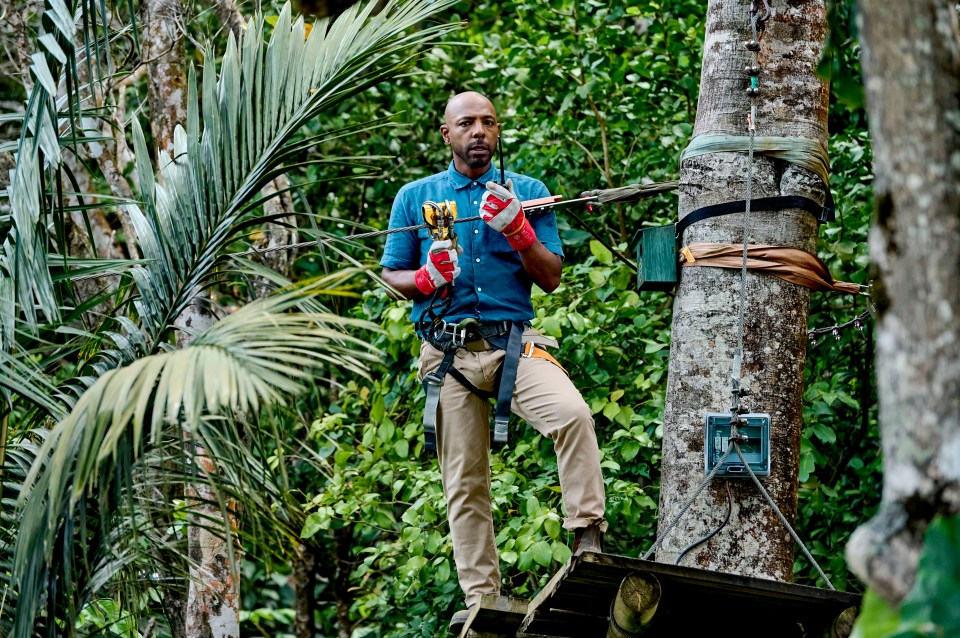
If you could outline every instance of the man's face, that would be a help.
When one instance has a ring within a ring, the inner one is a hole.
[[[449,104],[445,113],[445,121],[441,128],[444,141],[452,147],[455,167],[463,174],[473,177],[477,177],[485,172],[491,161],[500,129],[493,106],[487,99],[477,94],[460,94]]]

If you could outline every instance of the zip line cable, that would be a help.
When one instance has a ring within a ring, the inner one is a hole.
[[[647,184],[637,184],[611,189],[588,191],[578,198],[532,205],[522,209],[528,214],[539,214],[555,208],[567,208],[579,205],[589,206],[641,200],[663,192],[674,190],[678,187],[678,181]],[[425,223],[403,227],[360,233],[343,236],[333,236],[323,239],[276,246],[260,249],[254,248],[235,253],[230,253],[229,257],[241,257],[254,254],[265,254],[277,251],[309,247],[339,241],[354,241],[404,232],[410,232],[430,228],[429,224]],[[597,234],[581,219],[571,212],[571,216],[589,233],[615,255],[619,259],[636,271],[636,266],[624,258]],[[482,220],[480,215],[453,220],[455,224],[471,222]]]

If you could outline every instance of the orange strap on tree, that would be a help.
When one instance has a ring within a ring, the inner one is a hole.
[[[825,265],[817,256],[802,250],[777,246],[749,244],[747,248],[746,269],[765,272],[799,285],[816,290],[831,290],[853,294],[865,293],[865,287],[857,284],[834,280]],[[743,266],[742,245],[711,243],[694,243],[680,249],[680,260],[683,267],[701,266],[737,269]]]

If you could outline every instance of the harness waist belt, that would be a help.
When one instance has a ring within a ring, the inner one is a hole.
[[[437,348],[445,352],[451,349],[455,349],[470,343],[486,340],[491,341],[499,347],[503,347],[496,339],[509,334],[513,322],[506,320],[502,321],[482,323],[472,319],[466,319],[458,323],[446,322],[440,322],[430,330],[425,332],[423,338]]]

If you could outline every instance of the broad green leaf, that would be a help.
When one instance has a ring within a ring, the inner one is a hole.
[[[550,543],[546,541],[537,541],[532,547],[532,557],[535,562],[545,567],[551,565],[553,558],[553,551]]]

